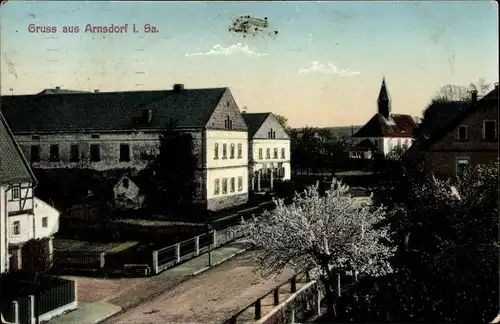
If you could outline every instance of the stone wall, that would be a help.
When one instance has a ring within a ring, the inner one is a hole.
[[[207,203],[207,209],[211,211],[215,211],[235,206],[243,204],[247,202],[248,200],[248,192],[245,193],[229,196],[214,198],[209,199]]]

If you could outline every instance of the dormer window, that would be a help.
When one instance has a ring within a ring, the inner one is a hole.
[[[232,130],[233,126],[232,128],[233,124],[232,126],[232,121],[228,115],[225,120],[225,129],[230,130]]]

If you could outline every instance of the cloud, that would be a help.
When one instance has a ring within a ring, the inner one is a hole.
[[[260,53],[253,51],[247,44],[238,43],[225,47],[219,44],[214,45],[208,52],[202,52],[190,53],[184,54],[187,56],[228,56],[237,53],[241,53],[252,56],[266,56],[268,53]]]
[[[307,68],[302,68],[298,70],[298,74],[320,73],[321,74],[333,74],[341,76],[355,76],[360,74],[360,72],[352,71],[351,71],[347,69],[341,69],[337,68],[334,64],[330,63],[324,64],[318,61],[314,61],[311,63],[311,67]]]

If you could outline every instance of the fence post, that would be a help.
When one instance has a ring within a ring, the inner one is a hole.
[[[12,301],[12,305],[14,314],[13,313],[14,322],[15,324],[19,324],[19,306],[18,301]]]
[[[100,269],[101,275],[104,275],[105,273],[105,252],[101,252],[100,255]]]
[[[274,291],[274,304],[275,306],[279,305],[279,288],[276,288]]]
[[[158,274],[159,270],[158,261],[158,251],[156,250],[153,251],[153,257],[152,255],[153,261],[153,270],[155,274]]]
[[[291,285],[291,293],[295,293],[296,291],[296,276],[292,277],[290,281]]]
[[[290,324],[294,324],[295,322],[295,310],[293,307],[290,312],[290,316],[289,321]]]
[[[354,280],[356,284],[358,281],[358,271],[354,271]]]
[[[199,254],[199,236],[196,236],[195,239],[195,255],[198,256]]]
[[[30,309],[30,315],[29,313],[31,323],[34,323],[36,319],[34,318],[36,317],[35,310],[35,304],[34,295],[30,295],[28,296]]]
[[[318,318],[321,314],[321,292],[319,284],[317,285],[316,300],[316,307]]]
[[[180,253],[180,243],[176,243],[175,248],[176,262],[179,263],[180,261],[181,256]]]
[[[261,319],[261,299],[258,299],[255,303],[255,320],[257,320]]]
[[[217,239],[217,234],[216,230],[213,230],[213,245],[215,249],[217,246],[217,242],[218,244]]]
[[[340,275],[341,274],[337,273],[337,291],[338,297],[341,297],[341,280]]]

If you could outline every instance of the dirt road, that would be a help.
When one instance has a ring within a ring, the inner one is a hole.
[[[243,254],[232,260],[184,282],[172,289],[167,291],[155,298],[136,307],[130,309],[104,322],[106,324],[162,324],[173,323],[177,324],[198,323],[220,323],[281,283],[287,281],[293,274],[291,270],[287,270],[278,277],[267,280],[261,278],[260,273],[255,271],[256,265],[254,257],[257,251],[251,251]]]

